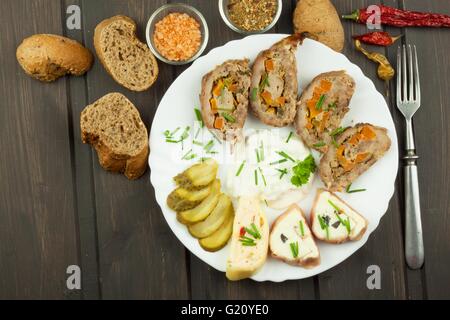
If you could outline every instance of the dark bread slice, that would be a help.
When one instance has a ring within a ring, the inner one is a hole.
[[[119,15],[102,21],[95,29],[94,40],[94,44],[98,57],[107,71],[117,83],[133,91],[142,91],[146,90],[156,81],[159,71],[156,59],[149,49],[148,46],[139,40],[136,35],[137,24],[129,17]]]
[[[360,123],[352,127],[348,128],[336,138],[336,144],[330,144],[328,150],[321,159],[319,167],[319,173],[322,180],[326,187],[331,191],[342,191],[362,174],[366,171],[388,151],[391,145],[391,141],[387,133],[387,129],[364,123]],[[375,135],[372,139],[362,140],[355,139],[353,143],[352,138],[361,133],[364,128],[369,128]],[[345,158],[338,156],[338,150],[344,152]],[[347,163],[347,168],[344,168],[342,162]],[[359,154],[365,156],[357,160]]]
[[[23,40],[17,49],[16,56],[19,63],[26,73],[32,77],[41,81],[47,82],[51,82],[67,74],[81,76],[91,68],[93,61],[93,57],[90,51],[84,47],[78,42],[61,36],[49,34],[36,34]]]
[[[147,167],[147,161],[149,150],[147,129],[141,119],[138,111],[135,107],[126,97],[119,93],[110,93],[88,106],[82,111],[80,121],[83,143],[89,143],[96,149],[101,166],[108,171],[123,173],[131,180],[139,178],[145,171]]]

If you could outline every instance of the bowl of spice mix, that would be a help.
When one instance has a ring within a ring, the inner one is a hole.
[[[168,4],[161,7],[154,12],[147,23],[146,34],[146,38],[150,49],[158,59],[168,64],[175,65],[181,65],[190,63],[199,57],[203,52],[207,46],[209,35],[208,27],[205,18],[198,10],[191,6],[183,4]]]
[[[222,18],[229,28],[241,34],[254,34],[263,33],[271,29],[277,22],[281,14],[282,8],[282,0],[219,0],[219,10]]]

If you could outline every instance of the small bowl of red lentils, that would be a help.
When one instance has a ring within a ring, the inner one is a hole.
[[[168,64],[175,65],[180,65],[187,64],[197,59],[204,51],[208,43],[209,33],[206,21],[202,14],[198,10],[191,6],[179,3],[181,4],[168,4],[161,7],[153,13],[148,22],[146,30],[146,36],[149,47],[155,56],[160,60]]]
[[[219,10],[222,18],[227,26],[234,31],[239,33],[248,35],[253,34],[258,34],[266,32],[274,27],[280,17],[282,10],[282,0],[219,0]]]

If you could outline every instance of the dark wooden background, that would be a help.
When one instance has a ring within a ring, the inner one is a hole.
[[[385,215],[365,246],[344,262],[319,276],[303,280],[280,283],[259,283],[248,280],[235,283],[228,282],[223,274],[212,269],[189,253],[170,231],[155,200],[148,173],[138,181],[130,182],[124,176],[107,173],[100,168],[95,153],[80,141],[79,114],[87,104],[112,91],[122,92],[134,102],[149,128],[160,99],[172,82],[186,67],[173,67],[160,63],[160,75],[155,85],[144,93],[133,93],[117,85],[97,61],[87,76],[63,78],[53,84],[43,84],[26,76],[15,60],[15,49],[24,38],[36,33],[51,33],[65,35],[83,43],[94,52],[92,39],[95,26],[103,19],[118,14],[128,15],[139,23],[139,35],[143,40],[146,21],[155,9],[169,1],[153,0],[1,0],[0,5],[0,237],[0,298],[89,299],[148,299],[159,298],[187,299],[415,299],[450,298],[450,131],[450,82],[450,29],[386,29],[394,34],[404,33],[402,41],[417,45],[422,83],[422,107],[414,118],[419,159],[419,167],[426,262],[422,270],[412,271],[405,266],[403,244],[403,190],[401,169],[396,184],[396,192]],[[376,78],[376,67],[353,49],[351,35],[366,32],[365,26],[344,21],[346,36],[345,54],[371,78],[390,106],[402,148],[404,124],[393,103],[394,83],[384,83]],[[210,30],[208,50],[242,36],[228,29],[220,17],[216,0],[181,0],[194,6],[206,16]],[[396,0],[333,0],[340,14],[371,4],[380,3],[402,8],[450,13],[450,1]],[[273,32],[292,33],[291,16],[296,0],[285,0],[282,15]],[[66,290],[66,267],[75,264],[82,268],[82,291]],[[82,30],[66,30],[66,7],[71,4],[80,5],[82,12]],[[381,269],[381,290],[369,290],[366,286],[368,265],[378,265]],[[375,49],[386,53],[391,61],[395,63],[396,45],[388,49]]]

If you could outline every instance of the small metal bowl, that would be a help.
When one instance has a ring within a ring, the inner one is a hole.
[[[265,28],[261,30],[253,30],[251,31],[240,28],[233,23],[229,17],[228,12],[228,7],[230,0],[219,0],[219,10],[222,18],[228,27],[234,31],[245,35],[258,34],[264,33],[273,28],[278,21],[281,15],[282,9],[282,0],[277,0],[277,10],[273,19],[271,23]]]
[[[168,4],[164,5],[155,11],[149,19],[146,29],[146,38],[148,46],[154,55],[160,60],[165,63],[173,65],[182,65],[190,63],[197,59],[204,51],[208,43],[209,33],[207,23],[204,17],[198,10],[191,6],[180,3],[176,3],[174,4]],[[196,20],[200,25],[200,29],[202,37],[200,47],[196,54],[187,60],[179,61],[173,61],[166,58],[159,53],[153,40],[153,35],[156,23],[161,20],[170,13],[185,13]]]

